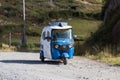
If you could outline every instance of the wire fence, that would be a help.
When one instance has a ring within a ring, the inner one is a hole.
[[[5,44],[9,46],[9,47],[14,46],[18,48],[20,48],[22,44],[21,41],[22,41],[22,37],[21,33],[4,33],[6,34],[2,34],[1,36],[0,43],[2,48],[2,44]],[[26,47],[29,48],[38,48],[40,44],[40,36],[27,36],[27,40]]]
[[[4,33],[6,34],[2,34],[0,40],[1,47],[0,45],[1,49],[2,48],[2,44],[5,44],[9,46],[9,47],[14,46],[19,49],[20,47],[21,49],[21,42],[22,38],[21,33]],[[32,50],[33,48],[37,50],[37,52],[40,48],[40,36],[27,36],[27,42],[26,47]],[[101,50],[102,52],[107,52],[113,54],[120,54],[120,44],[110,44],[112,45],[105,46],[103,50],[102,48],[102,50],[99,48],[101,47],[95,46],[94,45],[94,50],[96,50],[100,51]],[[85,41],[86,40],[82,40],[79,39],[75,40],[75,46],[74,44],[75,50],[75,55],[84,55],[87,51],[86,46],[83,46],[83,45]],[[90,48],[93,49],[93,47]]]

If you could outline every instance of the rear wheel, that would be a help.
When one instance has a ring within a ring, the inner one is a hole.
[[[44,57],[44,56],[41,56],[40,58],[43,63],[45,58]]]
[[[44,61],[45,57],[44,59],[44,55],[43,51],[40,51],[40,58],[43,63]]]

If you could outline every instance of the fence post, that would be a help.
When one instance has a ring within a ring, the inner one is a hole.
[[[11,47],[11,31],[9,34],[9,47]]]

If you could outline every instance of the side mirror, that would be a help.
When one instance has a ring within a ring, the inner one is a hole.
[[[48,23],[49,27],[51,24],[52,23]]]
[[[77,37],[77,35],[73,35],[73,38],[76,39]]]

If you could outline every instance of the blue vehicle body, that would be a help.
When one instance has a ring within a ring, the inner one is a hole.
[[[45,61],[44,60],[44,58],[55,59],[63,59],[66,64],[66,59],[70,59],[73,58],[74,50],[74,41],[72,31],[72,27],[67,25],[67,23],[63,22],[55,22],[53,23],[52,23],[48,26],[43,29],[41,37],[41,45],[40,56],[41,60]]]
[[[68,46],[72,44],[70,41],[71,40],[58,40],[54,43],[51,43],[51,49],[52,59],[59,59],[63,57],[70,58],[68,59],[73,58],[74,51],[74,47],[73,46],[71,47]],[[60,46],[57,48],[53,47],[56,45]]]

